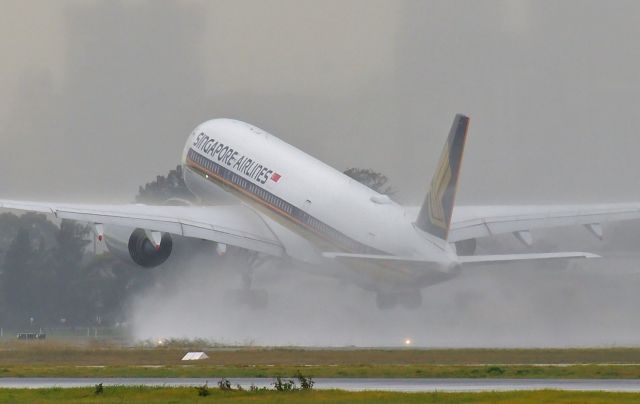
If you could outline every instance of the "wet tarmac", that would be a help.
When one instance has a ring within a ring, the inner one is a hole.
[[[460,379],[366,378],[319,378],[314,380],[316,389],[338,389],[350,391],[376,390],[381,391],[412,392],[431,392],[436,391],[461,392],[504,391],[552,389],[574,391],[640,392],[640,380],[598,379]],[[99,383],[108,386],[116,385],[135,386],[141,385],[150,386],[185,387],[202,385],[208,383],[210,387],[215,387],[220,379],[215,378],[56,378],[0,378],[0,388],[43,388],[60,387],[64,388],[79,387],[91,387]],[[230,382],[234,386],[238,384],[247,389],[252,385],[259,387],[272,387],[274,379],[270,378],[229,378]]]

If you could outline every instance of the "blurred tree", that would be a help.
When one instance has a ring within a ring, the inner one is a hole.
[[[0,287],[2,291],[3,310],[4,308],[3,318],[10,323],[21,325],[26,324],[31,316],[41,321],[47,318],[52,307],[49,300],[54,290],[52,287],[55,283],[55,273],[49,270],[52,261],[51,252],[46,241],[48,232],[56,228],[53,224],[47,221],[45,215],[35,215],[31,214],[19,217],[20,223],[15,237],[8,249],[3,262]]]
[[[147,183],[144,187],[140,186],[138,194],[136,197],[136,202],[154,204],[163,203],[169,199],[174,198],[178,198],[193,202],[197,199],[194,194],[189,190],[185,183],[184,179],[182,166],[178,165],[175,169],[170,171],[167,176],[157,176],[155,181]]]
[[[27,288],[29,284],[30,273],[33,269],[35,250],[32,248],[28,230],[24,228],[20,228],[10,245],[6,253],[2,270],[2,283],[1,281],[3,303],[2,305],[3,323],[16,323],[22,318],[23,322],[27,318],[27,314],[32,316],[31,309],[31,300]]]
[[[381,194],[391,196],[396,193],[395,191],[391,186],[387,185],[389,179],[384,175],[371,169],[350,168],[343,172],[348,176]]]
[[[48,314],[47,321],[54,322],[60,318],[66,318],[71,324],[81,324],[94,317],[94,307],[98,302],[93,298],[96,292],[86,285],[90,275],[86,269],[86,262],[88,257],[86,249],[90,242],[90,230],[88,226],[63,219],[56,239],[57,243],[51,250],[51,261],[49,267],[42,270],[54,274],[51,287],[55,291],[49,295],[48,302],[52,309]]]
[[[7,248],[0,270],[0,319],[2,326],[25,327],[57,326],[63,317],[67,325],[82,325],[93,324],[97,315],[105,315],[109,318],[119,318],[122,305],[113,304],[114,300],[111,296],[122,298],[130,287],[132,278],[138,278],[137,271],[109,256],[108,260],[89,254],[86,247],[90,242],[90,231],[88,226],[64,220],[59,229],[43,215],[26,214],[20,217],[13,215],[0,215],[0,234],[14,233],[14,237]],[[32,325],[29,320],[32,316],[35,320]]]
[[[39,239],[45,248],[52,246],[55,242],[56,236],[58,231],[58,227],[47,219],[45,215],[37,213],[26,213],[20,216],[9,213],[0,214],[0,262],[2,262],[4,255],[15,238],[18,232],[22,228],[28,230],[30,233],[37,234]]]

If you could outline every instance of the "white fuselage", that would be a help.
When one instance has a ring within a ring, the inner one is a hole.
[[[414,217],[409,217],[403,207],[318,160],[261,129],[240,121],[216,118],[199,125],[188,138],[182,159],[187,183],[194,193],[208,202],[219,203],[220,188],[258,209],[261,213],[277,220],[320,247],[322,251],[334,251],[365,254],[377,254],[428,259],[448,267],[456,255],[446,243],[439,243],[413,227]]]

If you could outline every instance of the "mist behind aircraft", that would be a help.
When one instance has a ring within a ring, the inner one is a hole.
[[[135,339],[182,338],[203,338],[223,344],[281,346],[403,346],[407,338],[417,347],[565,347],[588,346],[637,346],[640,342],[640,322],[636,314],[639,303],[640,271],[636,257],[581,261],[566,264],[514,264],[468,271],[455,280],[422,290],[424,302],[420,309],[413,311],[398,309],[383,311],[376,309],[373,295],[346,283],[309,275],[296,269],[286,270],[277,266],[256,273],[253,287],[266,289],[270,292],[269,308],[262,310],[253,310],[229,298],[227,291],[240,288],[241,282],[232,265],[209,266],[210,259],[201,257],[187,265],[180,263],[167,266],[155,287],[136,297],[131,303],[131,325]],[[549,238],[554,242],[570,236],[597,250],[596,241],[569,229]],[[516,242],[503,237],[497,244],[512,249]],[[639,227],[626,225],[616,230],[620,234]],[[486,245],[481,249],[500,250],[498,245]],[[539,243],[538,248],[548,248],[548,241]],[[608,255],[616,255],[608,245]]]

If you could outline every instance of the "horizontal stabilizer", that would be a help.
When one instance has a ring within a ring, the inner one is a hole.
[[[469,266],[479,264],[487,264],[506,263],[522,261],[539,260],[575,259],[590,258],[601,258],[598,255],[584,252],[558,252],[556,253],[541,253],[519,254],[490,255],[468,256],[459,256],[458,261],[464,266]]]
[[[555,252],[553,253],[537,253],[515,254],[488,255],[466,256],[457,256],[458,262],[465,267],[480,265],[485,265],[537,260],[583,259],[588,258],[600,258],[600,256],[595,254],[583,252]],[[323,252],[322,257],[346,261],[359,261],[382,264],[404,264],[413,267],[423,267],[428,264],[443,264],[432,260],[428,260],[420,257],[408,257],[388,255],[364,254],[356,254],[336,252]]]
[[[363,254],[356,254],[337,252],[324,252],[321,256],[349,265],[361,266],[359,265],[393,268],[400,271],[407,270],[420,272],[435,268],[441,270],[447,267],[447,263],[438,262],[420,257],[397,256],[391,255]]]
[[[363,254],[356,254],[336,252],[325,252],[321,255],[326,258],[339,259],[350,260],[348,259],[359,260],[382,261],[412,262],[434,263],[434,260],[426,260],[422,258],[408,257],[389,255]]]

